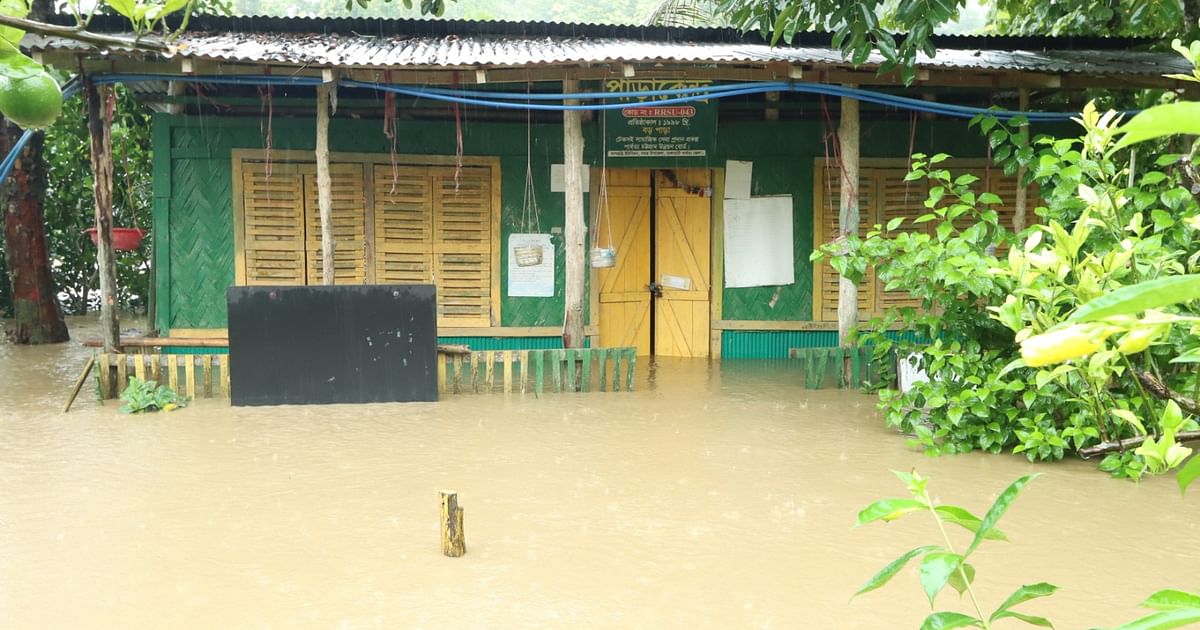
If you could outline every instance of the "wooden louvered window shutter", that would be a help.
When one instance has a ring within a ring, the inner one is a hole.
[[[817,179],[814,183],[817,193],[814,198],[818,202],[814,207],[814,225],[815,245],[819,247],[836,239],[839,234],[840,195],[843,178],[838,166],[828,166],[816,170]],[[817,285],[814,290],[819,307],[813,315],[815,320],[837,322],[840,273],[826,260],[817,264],[814,275]],[[877,222],[875,180],[868,169],[861,169],[859,184],[859,235],[865,235]],[[859,320],[864,321],[874,314],[876,298],[875,294],[876,284],[874,270],[870,269],[858,288]]]
[[[894,231],[932,234],[937,224],[936,220],[916,225],[915,219],[931,211],[923,205],[929,194],[928,180],[904,181],[909,169],[892,167],[860,168],[860,235],[878,224],[884,226],[893,219],[902,217],[906,220]],[[814,245],[819,246],[837,237],[840,187],[840,173],[836,166],[818,166],[815,171],[814,218]],[[971,187],[978,192],[989,191],[999,196],[1003,202],[996,207],[1001,225],[1010,230],[1014,214],[1017,183],[1015,177],[1007,176],[998,168],[989,169],[975,161],[964,165],[951,161],[941,164],[956,177],[970,172],[980,179]],[[889,309],[909,307],[920,308],[921,302],[903,290],[887,291],[882,281],[877,279],[874,270],[869,270],[865,283],[859,286],[859,321],[864,321]],[[814,321],[837,321],[838,273],[825,261],[814,268]],[[1037,219],[1032,211],[1036,198],[1036,189],[1031,189],[1028,195],[1027,223]],[[970,225],[973,219],[965,217],[954,222],[961,229]]]
[[[928,212],[924,204],[928,196],[929,187],[926,179],[906,181],[907,169],[871,169],[872,176],[876,179],[879,193],[879,217],[877,223],[884,226],[897,217],[905,220],[892,233],[931,233],[936,222],[914,223],[915,219]],[[881,314],[889,309],[909,307],[921,308],[921,301],[904,290],[887,291],[884,281],[878,280],[876,314]]]
[[[463,167],[456,182],[454,168],[430,168],[433,202],[433,274],[438,293],[439,326],[492,326],[492,235],[491,231],[492,209],[492,181],[490,168]]]
[[[391,165],[375,165],[374,170],[374,202],[375,242],[374,254],[375,282],[382,284],[429,283],[433,282],[432,205],[432,187],[427,167],[397,167],[394,174]]]
[[[365,232],[366,203],[363,168],[361,164],[335,164],[330,165],[334,246],[334,270],[335,284],[364,284],[366,277]],[[321,224],[315,166],[305,165],[306,245],[309,284],[320,284],[322,276]]]
[[[303,177],[297,165],[274,164],[268,176],[266,165],[261,163],[244,162],[241,169],[242,187],[242,217],[245,281],[249,285],[301,285],[306,283],[305,258]]]

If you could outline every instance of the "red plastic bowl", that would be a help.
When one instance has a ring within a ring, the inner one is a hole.
[[[113,241],[113,249],[120,251],[129,251],[136,250],[139,246],[145,232],[138,228],[124,228],[112,227]],[[91,239],[94,245],[98,245],[98,234],[96,228],[92,227],[85,230]]]

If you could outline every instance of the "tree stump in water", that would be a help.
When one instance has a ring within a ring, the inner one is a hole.
[[[441,491],[441,541],[443,554],[449,557],[460,557],[465,554],[465,538],[463,530],[463,510],[458,504],[457,492]]]

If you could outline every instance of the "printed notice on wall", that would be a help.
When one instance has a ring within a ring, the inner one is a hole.
[[[725,287],[747,287],[789,285],[795,282],[794,266],[795,256],[793,244],[793,206],[791,195],[739,199],[725,199],[724,204],[724,225]]]
[[[621,109],[606,110],[604,124],[606,134],[604,145],[609,159],[637,159],[666,157],[704,159],[711,155],[716,135],[717,110],[715,99],[706,99],[683,103],[659,105],[656,101],[685,96],[699,96],[701,92],[689,93],[682,91],[712,86],[710,80],[647,78],[621,78],[608,80],[603,83],[605,91],[624,93],[644,91],[676,91],[675,93],[654,97],[621,97],[615,101],[627,105]]]
[[[513,297],[554,297],[554,265],[555,253],[550,234],[510,234],[508,245],[508,296]]]

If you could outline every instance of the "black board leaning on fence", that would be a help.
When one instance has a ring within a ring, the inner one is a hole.
[[[432,401],[438,400],[437,364],[436,295],[434,285],[359,285],[351,286],[277,286],[229,287],[228,292],[231,402],[233,406]]]

